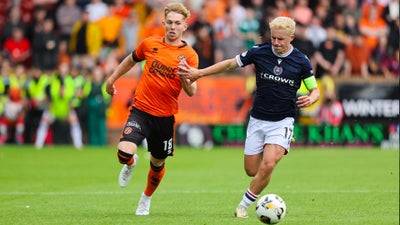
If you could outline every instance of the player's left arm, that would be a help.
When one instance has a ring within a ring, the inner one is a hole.
[[[187,95],[191,97],[192,96],[197,92],[197,83],[194,79],[193,81],[183,76],[179,76],[180,77],[182,89],[184,90]],[[184,60],[179,63],[195,68],[197,68],[198,67],[199,61],[198,57],[196,53],[195,53],[187,60],[188,61]],[[178,74],[179,75],[179,71]]]
[[[192,96],[197,92],[197,82],[193,82],[186,78],[180,77],[182,89],[184,90],[187,95],[191,97]]]
[[[310,93],[307,95],[299,96],[296,103],[299,108],[303,108],[309,106],[318,100],[320,95],[320,92],[318,88],[316,80],[314,76],[309,76],[303,80],[305,85],[307,89]]]

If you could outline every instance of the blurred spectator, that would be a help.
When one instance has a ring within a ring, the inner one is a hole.
[[[247,8],[246,11],[246,17],[239,25],[239,31],[242,37],[242,39],[244,43],[244,48],[249,49],[255,45],[255,44],[260,42],[259,29],[260,25],[258,20],[255,18],[255,14],[253,9],[251,8]]]
[[[99,54],[101,49],[102,43],[101,31],[99,27],[95,24],[89,21],[89,13],[85,11],[82,14],[82,18],[75,23],[72,30],[69,46],[70,52],[79,55],[86,55],[88,54],[95,57]]]
[[[355,20],[353,21],[358,21],[361,15],[361,12],[359,7],[358,2],[357,0],[345,0],[346,4],[344,8],[343,9],[342,13],[347,19],[347,17],[351,17]]]
[[[207,22],[208,22],[211,24],[213,24],[217,19],[222,17],[225,15],[227,6],[226,7],[225,1],[221,0],[205,0],[204,3],[202,13],[204,13]]]
[[[58,63],[58,49],[59,39],[57,35],[54,30],[54,22],[50,19],[45,19],[43,26],[43,30],[36,33],[34,37],[32,46],[33,52],[33,64],[39,68],[44,71],[48,71],[52,70],[56,68]]]
[[[384,12],[383,12],[385,20],[390,23],[390,22],[395,21],[399,19],[399,0],[393,0],[389,1],[388,5],[384,8]]]
[[[339,42],[335,39],[336,30],[332,27],[327,28],[328,32],[327,40],[322,43],[315,54],[315,58],[317,66],[315,75],[318,79],[326,74],[333,76],[337,76],[343,67],[345,59],[344,46],[343,44]]]
[[[352,35],[360,33],[359,28],[357,22],[357,21],[353,16],[349,15],[347,15],[345,19],[346,27],[345,25],[345,30],[344,30],[347,35]]]
[[[334,14],[334,18],[333,27],[335,28],[336,32],[335,37],[336,35],[337,40],[343,43],[347,44],[348,40],[348,35],[346,32],[346,20],[343,14],[339,12],[338,12]]]
[[[58,63],[60,64],[67,63],[65,64],[70,64],[71,62],[71,57],[68,51],[68,42],[66,41],[60,41],[58,48],[58,57],[57,55]]]
[[[238,0],[230,0],[229,3],[229,15],[232,20],[234,27],[238,27],[241,22],[241,21],[245,20],[246,16],[246,9],[242,6],[240,5]],[[224,18],[222,17],[221,17],[219,18]]]
[[[91,0],[91,2],[86,6],[86,10],[89,14],[89,21],[94,22],[98,21],[98,20],[107,15],[109,10],[107,5],[101,0]]]
[[[327,33],[326,31],[322,26],[320,18],[314,17],[311,22],[311,25],[306,28],[305,33],[305,37],[312,42],[315,48],[318,48],[320,44],[326,40],[327,38]]]
[[[7,98],[4,107],[4,111],[2,115],[0,115],[0,145],[5,143],[9,138],[11,133],[14,133],[14,141],[18,144],[23,144],[24,142],[23,136],[24,130],[24,102],[22,96],[22,89],[13,87],[13,88],[8,89],[7,94]]]
[[[127,18],[123,23],[121,33],[122,31],[122,45],[124,50],[124,54],[128,54],[132,52],[135,48],[138,42],[138,35],[140,27],[140,25],[136,13],[132,11]]]
[[[33,0],[20,0],[20,4],[21,16],[23,22],[28,24],[32,23],[33,17],[34,8],[35,6]]]
[[[364,35],[366,43],[366,47],[371,51],[377,46],[379,38],[385,36],[387,33],[387,28],[386,23],[382,17],[383,11],[384,8],[376,1],[378,0],[373,0],[371,3],[365,2],[362,8],[362,12],[361,17],[359,23],[359,27],[362,34]]]
[[[298,0],[292,12],[292,16],[294,20],[302,25],[309,25],[309,24],[311,21],[313,14],[312,10],[308,7],[308,0]]]
[[[107,13],[107,14],[97,21],[96,23],[100,29],[103,42],[103,50],[105,48],[104,47],[109,48],[117,48],[119,44],[118,41],[120,40],[118,39],[120,32],[121,34],[122,21],[120,17],[109,13]]]
[[[14,28],[20,28],[26,35],[27,29],[27,24],[26,24],[21,20],[21,16],[20,11],[18,7],[15,6],[11,8],[8,18],[7,22],[5,24],[3,32],[0,39],[0,43],[3,43],[3,41],[11,36]]]
[[[393,21],[389,24],[390,26],[388,38],[388,44],[389,48],[388,51],[391,52],[398,50],[399,50],[400,34],[400,18],[396,19],[398,20]]]
[[[12,63],[16,64],[20,64],[29,65],[30,62],[29,62],[31,54],[31,44],[29,40],[25,37],[22,29],[17,27],[15,27],[12,32],[12,36],[6,39],[4,45],[4,51],[6,55],[10,60]]]
[[[121,19],[126,19],[131,15],[132,9],[132,8],[128,6],[125,2],[125,0],[115,0],[113,5],[112,5],[110,10],[112,15],[118,16]]]
[[[230,16],[225,16],[225,21],[222,23],[225,24],[221,27],[223,30],[223,32],[221,32],[221,39],[217,40],[216,43],[216,50],[215,61],[217,62],[222,61],[227,58],[232,58],[237,55],[238,52],[240,52],[244,51],[244,46],[238,31],[233,21]]]
[[[350,42],[346,47],[345,51],[346,55],[345,69],[344,74],[347,75],[362,75],[360,76],[366,78],[369,76],[368,65],[368,61],[370,56],[370,52],[365,46],[365,44],[361,34],[357,34],[349,38]]]
[[[147,17],[142,29],[141,30],[139,34],[139,41],[143,40],[144,38],[152,36],[156,36],[160,37],[164,36],[165,31],[163,26],[162,25],[163,11],[159,9],[158,10],[154,9],[154,11],[153,9],[148,17]]]
[[[46,95],[45,91],[49,81],[48,75],[43,73],[39,68],[33,67],[30,73],[31,76],[27,82],[26,88],[27,106],[27,111],[25,119],[25,133],[24,137],[26,143],[33,143],[35,139],[36,135],[35,136],[39,123],[40,119],[42,115],[43,111],[46,107]]]
[[[215,42],[214,30],[211,24],[207,20],[205,14],[200,14],[197,21],[193,24],[191,28],[193,31],[195,39],[195,44],[194,42],[193,47],[198,54],[199,58],[199,68],[203,68],[208,66],[214,64],[215,60]],[[222,30],[219,30],[219,28],[224,29],[226,24],[222,26],[218,26],[217,30],[219,38],[222,38],[224,34]],[[220,24],[221,20],[217,20],[215,25]],[[230,17],[227,13],[223,18]]]
[[[329,93],[325,93],[325,96],[324,101],[320,109],[319,114],[319,122],[323,124],[327,124],[335,126],[339,126],[341,123],[344,116],[344,111],[341,102],[336,99],[336,96],[334,92],[327,92]]]
[[[194,29],[194,34],[196,38],[196,42],[193,46],[194,50],[197,52],[199,59],[199,68],[204,68],[214,64],[215,60],[215,55],[214,53],[215,49],[214,45],[215,45],[213,38],[213,32],[211,28],[206,25],[202,25],[204,26],[197,27],[195,31]]]
[[[275,3],[276,10],[273,11],[277,14],[274,16],[290,16],[290,12],[287,5],[284,0],[279,0],[275,1]]]
[[[2,30],[3,31],[4,26],[6,21],[7,21],[6,19],[8,16],[8,11],[11,7],[12,5],[12,1],[10,0],[3,0],[1,1],[0,2],[0,34]],[[1,39],[0,42],[1,44]]]
[[[61,40],[64,40],[69,41],[71,32],[74,24],[79,20],[81,16],[81,12],[80,8],[76,5],[76,0],[64,0],[64,2],[57,10],[56,15],[57,23],[59,27]]]
[[[72,102],[74,98],[75,91],[73,79],[68,74],[69,70],[68,65],[61,63],[58,74],[51,78],[50,82],[46,89],[46,93],[49,104],[49,108],[45,110],[40,121],[40,122],[35,143],[35,148],[42,148],[50,125],[56,122],[61,128],[65,127],[65,123],[68,123],[70,127],[70,132],[74,146],[79,149],[82,147],[82,133],[76,113],[72,107]],[[55,141],[60,140],[65,141],[66,136],[62,129],[54,129],[54,137]]]
[[[383,60],[387,58],[388,57],[387,46],[387,38],[385,37],[381,37],[379,41],[378,45],[372,52],[369,59],[369,69],[371,72],[372,73],[376,75],[382,75],[383,73],[382,66]]]
[[[87,85],[85,85],[85,90],[87,97],[88,116],[87,120],[88,136],[89,145],[105,145],[107,142],[106,112],[109,104],[111,96],[106,93],[104,79],[104,73],[100,67],[95,67],[91,81],[87,82]]]
[[[383,59],[382,66],[383,73],[385,77],[393,77],[398,78],[400,74],[400,70],[399,55],[400,54],[399,49],[398,49],[393,52],[387,57]]]
[[[33,26],[30,28],[33,29],[29,32],[31,32],[30,37],[33,38],[35,34],[43,31],[44,21],[45,21],[47,17],[47,13],[45,9],[40,7],[38,9],[37,7],[35,11],[34,12],[34,17]]]
[[[313,60],[313,59],[316,49],[311,41],[307,39],[305,35],[306,31],[306,29],[304,26],[298,25],[297,24],[295,34],[295,38],[293,42],[292,41],[292,45],[298,49],[303,53],[311,60]]]

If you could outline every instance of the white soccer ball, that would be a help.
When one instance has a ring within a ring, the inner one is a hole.
[[[260,221],[266,224],[274,224],[278,223],[285,217],[286,213],[286,205],[283,199],[277,195],[275,194],[269,194],[262,196],[258,201],[256,207],[256,214]]]

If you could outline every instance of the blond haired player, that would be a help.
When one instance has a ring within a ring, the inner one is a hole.
[[[289,17],[277,17],[269,23],[271,34],[271,43],[256,45],[247,51],[242,53],[234,58],[228,59],[206,68],[198,70],[186,64],[179,67],[179,75],[194,81],[202,77],[218,73],[223,71],[254,64],[256,72],[256,92],[250,119],[247,130],[244,153],[244,165],[246,173],[253,178],[236,209],[235,216],[241,218],[248,218],[247,210],[250,205],[255,202],[259,195],[269,183],[273,170],[282,157],[289,152],[296,112],[296,107],[307,107],[316,101],[319,97],[319,92],[309,59],[302,53],[291,45],[295,31],[295,22]],[[309,91],[308,95],[297,97],[296,93],[303,81]]]
[[[135,91],[131,112],[123,131],[118,147],[118,159],[123,166],[119,176],[119,183],[121,187],[126,187],[132,175],[132,171],[137,162],[137,147],[145,137],[148,143],[148,150],[151,154],[150,161],[150,167],[147,180],[147,185],[139,201],[136,211],[136,215],[148,215],[150,211],[150,205],[151,197],[161,181],[165,173],[165,160],[168,156],[172,156],[174,151],[173,139],[174,129],[174,115],[178,110],[178,97],[182,88],[188,96],[193,96],[196,91],[196,84],[177,75],[178,64],[184,62],[193,67],[198,67],[198,57],[194,50],[182,39],[182,34],[187,28],[186,19],[190,16],[190,12],[181,3],[172,3],[165,6],[163,24],[165,28],[165,37],[150,37],[142,41],[132,53],[124,59],[107,80],[107,92],[112,95],[116,92],[113,83],[124,74],[138,62],[146,60],[143,73]]]

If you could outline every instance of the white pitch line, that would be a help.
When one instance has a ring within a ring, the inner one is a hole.
[[[33,195],[56,196],[86,195],[118,195],[135,194],[142,193],[139,191],[95,191],[91,192],[89,191],[85,191],[79,192],[81,191],[57,192],[34,192],[14,191],[12,192],[0,192],[0,196],[14,196]],[[367,193],[399,193],[399,190],[378,190],[380,191],[374,190],[312,190],[306,191],[280,190],[279,193],[298,194],[315,194],[334,193],[343,194],[360,193],[358,194]],[[238,194],[243,192],[239,190],[237,191],[213,191],[191,190],[186,191],[184,190],[176,190],[161,191],[161,190],[156,193],[165,194],[227,194],[225,193],[232,194]]]

